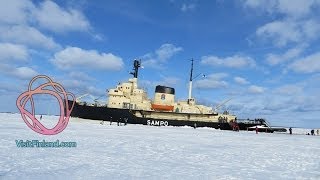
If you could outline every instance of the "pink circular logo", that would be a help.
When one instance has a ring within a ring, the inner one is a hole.
[[[75,97],[71,92],[66,92],[64,88],[58,83],[52,81],[48,76],[42,75],[38,75],[31,80],[28,87],[28,91],[21,94],[17,99],[16,104],[19,110],[24,121],[27,125],[31,129],[36,132],[45,135],[54,135],[59,133],[63,131],[66,127],[69,121],[70,115],[75,103]],[[60,108],[60,115],[59,120],[55,127],[51,129],[46,128],[35,116],[34,101],[32,96],[36,94],[47,94],[53,96],[58,100]],[[43,84],[32,90],[32,85],[38,78],[45,78],[48,82]],[[31,112],[25,109],[25,104],[30,100],[31,107]],[[73,100],[73,104],[69,110],[68,96],[71,96]],[[27,119],[27,117],[33,122],[31,124]],[[52,89],[47,89],[50,88]]]

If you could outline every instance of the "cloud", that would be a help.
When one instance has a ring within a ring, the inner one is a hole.
[[[155,50],[155,52],[153,53],[148,53],[143,56],[142,55],[142,59],[145,59],[142,65],[145,66],[155,68],[161,68],[163,64],[164,64],[173,56],[179,52],[183,50],[183,48],[182,47],[178,47],[172,44],[162,44],[159,49]]]
[[[75,68],[90,68],[100,70],[119,70],[123,68],[123,63],[122,58],[116,56],[111,53],[100,53],[95,50],[86,50],[76,47],[68,47],[54,54],[54,58],[50,60],[54,65],[63,70]]]
[[[192,3],[188,4],[187,3],[183,3],[180,9],[182,12],[192,11],[196,8],[196,4]]]
[[[311,41],[317,39],[319,36],[316,32],[320,30],[320,24],[319,22],[315,20],[299,21],[295,21],[288,19],[286,20],[280,20],[271,22],[264,25],[260,27],[256,30],[256,35],[264,39],[271,39],[271,40],[275,46],[281,47],[285,46],[289,43],[298,43],[307,41]]]
[[[213,89],[226,88],[228,85],[229,84],[225,81],[223,79],[229,76],[228,74],[224,73],[216,73],[208,75],[205,79],[200,79],[202,80],[195,81],[195,86],[196,88],[205,89]]]
[[[320,95],[318,93],[320,89],[319,82],[320,76],[317,74],[312,76],[294,84],[285,84],[275,88],[271,91],[269,99],[270,103],[268,102],[270,110],[276,104],[281,107],[274,109],[278,111],[297,112],[315,111],[319,110],[319,106],[320,104],[318,100]]]
[[[29,18],[29,13],[33,8],[34,10],[34,6],[32,2],[27,0],[12,0],[5,2],[3,0],[0,6],[0,23],[15,25],[16,24],[26,24]]]
[[[60,78],[57,78],[65,88],[69,91],[73,93],[78,97],[87,93],[93,96],[101,96],[105,95],[105,89],[101,89],[95,86],[92,86],[89,81],[84,81],[81,79],[66,79],[62,77],[58,77]],[[93,101],[91,100],[94,100],[90,98],[89,100]]]
[[[157,81],[144,80],[140,80],[139,83],[139,87],[141,84],[141,87],[147,87],[152,90],[152,94],[153,93],[153,89],[158,85],[162,85],[172,87],[176,87],[179,82],[180,84],[181,79],[175,77],[165,76],[161,76],[161,80]]]
[[[309,19],[311,20],[303,21],[303,23],[301,23],[302,31],[304,35],[304,37],[310,39],[310,40],[314,40],[319,38],[319,33],[318,33],[320,30],[320,22],[317,20]]]
[[[195,82],[195,87],[201,89],[213,89],[226,88],[228,85],[229,84],[225,81],[221,81],[210,79],[203,79],[205,80],[200,80]]]
[[[250,57],[246,56],[236,55],[232,56],[223,58],[220,58],[216,56],[203,56],[201,59],[201,63],[207,65],[215,66],[219,66],[233,68],[242,68],[255,67],[256,65],[255,61]]]
[[[274,93],[282,95],[293,95],[298,94],[303,92],[303,87],[300,85],[294,85],[290,84],[288,85],[284,85],[277,88],[275,88]]]
[[[71,78],[75,79],[79,79],[83,81],[93,81],[96,80],[92,77],[91,77],[85,73],[83,72],[78,72],[80,71],[74,72],[75,71],[71,72],[68,74]]]
[[[91,98],[92,96],[97,97],[101,96],[106,97],[106,89],[99,87],[99,83],[95,83],[98,81],[96,79],[81,71],[70,71],[72,72],[52,75],[50,76],[54,77],[54,81],[58,82],[69,92],[71,92],[77,97],[87,94],[92,95],[91,97],[89,96],[82,98],[81,100],[92,102],[96,98]]]
[[[267,13],[273,17],[277,17],[279,20],[272,21],[265,24],[260,27],[256,30],[256,36],[265,40],[268,42],[271,41],[275,46],[279,47],[283,47],[291,43],[304,43],[308,42],[313,41],[319,38],[320,25],[317,15],[320,9],[320,1],[316,0],[305,1],[295,0],[262,0],[258,1],[252,0],[244,0],[243,4],[246,9],[250,9],[257,10],[258,13]]]
[[[0,66],[0,73],[13,77],[15,77],[21,79],[30,79],[39,74],[38,72],[29,67],[24,66],[18,67],[13,67],[12,65],[2,64]]]
[[[258,1],[254,0],[244,0],[243,3],[244,7],[256,9],[264,9],[265,11],[269,11],[269,9],[273,7],[275,2],[276,1],[268,0],[262,0]]]
[[[307,42],[315,40],[319,38],[319,33],[317,33],[320,29],[320,25],[319,20],[315,18],[318,13],[320,9],[320,1],[316,0],[305,1],[295,0],[262,0],[258,1],[252,0],[244,0],[243,4],[245,8],[250,9],[257,10],[258,13],[267,13],[273,16],[277,16],[279,20],[269,22],[263,25],[256,30],[257,37],[270,41],[277,47],[283,47],[291,43],[296,43]]]
[[[101,39],[101,35],[99,37],[93,32],[89,22],[85,16],[79,11],[73,8],[64,9],[52,1],[44,1],[40,3],[34,3],[28,0],[11,0],[0,6],[0,40],[4,42],[16,43],[38,48],[53,50],[61,49],[60,45],[56,43],[52,37],[50,37],[39,31],[39,27],[55,32],[86,31],[95,38]]]
[[[320,72],[320,52],[318,52],[313,54],[312,54],[306,57],[299,59],[292,63],[288,66],[288,69],[295,71],[293,72],[302,73],[309,73]]]
[[[226,88],[228,85],[229,84],[225,81],[223,79],[229,76],[228,74],[224,73],[215,73],[207,76],[202,79],[195,81],[194,79],[194,86],[195,88],[204,89],[213,89]],[[181,79],[174,77],[168,77],[162,76],[162,80],[158,81],[141,80],[140,82],[142,85],[143,86],[147,86],[151,88],[152,89],[157,85],[163,85],[173,87],[177,87],[177,85],[180,81],[181,83]]]
[[[160,48],[156,50],[157,59],[159,59],[161,61],[165,61],[169,59],[174,55],[179,52],[183,50],[181,47],[176,47],[175,45],[171,44],[162,44]]]
[[[48,37],[35,28],[29,26],[21,25],[17,25],[15,26],[0,26],[0,40],[7,42],[10,42],[22,44],[34,47],[41,48],[49,49],[53,50],[61,48],[60,47],[60,45],[55,42],[52,37]]]
[[[234,81],[237,83],[242,85],[249,84],[249,83],[245,78],[239,77],[234,77]]]
[[[22,89],[22,88],[26,88],[20,84],[16,82],[12,82],[12,81],[10,82],[4,82],[0,83],[0,94],[3,95],[13,94],[20,93]]]
[[[275,112],[279,113],[280,112],[286,111],[290,111],[292,110],[292,106],[293,104],[288,105],[289,103],[289,102],[288,98],[283,97],[276,95],[274,97],[270,97],[270,99],[262,104],[261,105],[261,109],[263,109],[265,111],[269,111],[269,113]]]
[[[271,121],[280,125],[285,122],[280,121],[283,119],[290,120],[290,121],[303,118],[306,116],[315,117],[319,111],[320,103],[318,100],[320,98],[318,93],[320,89],[319,83],[320,75],[318,74],[303,80],[294,84],[284,84],[277,87],[272,88],[268,93],[264,93],[263,96],[256,94],[238,96],[234,100],[230,102],[231,106],[230,107],[237,112],[238,115],[246,118],[250,116],[256,119],[257,115],[262,116],[269,117]],[[245,108],[237,107],[238,106],[243,106],[245,103]],[[304,112],[309,112],[307,114]],[[235,105],[236,107],[232,107]]]
[[[29,54],[27,48],[21,45],[19,45],[8,43],[0,43],[0,62],[3,61],[26,61],[29,56]]]
[[[278,3],[278,11],[286,14],[292,16],[303,16],[307,15],[311,12],[312,8],[313,7],[318,6],[317,2],[312,0],[310,1],[291,0],[279,0]]]
[[[299,46],[301,47],[297,47],[289,49],[283,54],[274,54],[272,53],[268,54],[266,60],[268,64],[272,66],[284,63],[285,62],[297,57],[302,53],[305,48],[305,46]]]
[[[220,80],[225,78],[229,76],[227,73],[215,73],[211,74],[210,73],[207,77],[206,75],[206,78],[214,80]]]
[[[71,8],[65,9],[61,7],[52,1],[44,1],[38,4],[33,4],[33,2],[28,0],[12,0],[5,3],[5,5],[0,6],[0,23],[8,25],[29,25],[31,26],[35,24],[39,25],[41,27],[54,32],[84,31],[86,31],[91,28],[90,24],[86,17],[79,11],[75,9]]]
[[[302,112],[309,112],[314,111],[318,112],[320,109],[320,105],[318,100],[320,97],[317,93],[316,95],[307,95],[309,96],[302,95],[295,98],[292,98],[289,103],[294,104],[293,109],[293,111]]]
[[[157,69],[161,69],[163,68],[162,64],[158,64],[160,63],[155,59],[148,59],[144,61],[143,60],[142,64],[144,67],[148,67]],[[142,59],[144,59],[143,57]]]
[[[175,77],[163,77],[162,83],[161,84],[168,86],[176,86],[180,81],[180,79]]]
[[[16,68],[12,74],[17,77],[21,79],[29,79],[39,74],[39,73],[32,69],[33,68],[27,67],[19,67],[17,68]]]
[[[45,1],[40,4],[40,6],[33,11],[32,14],[39,25],[40,27],[56,32],[80,31],[85,31],[89,30],[90,26],[89,22],[86,18],[80,11],[73,9],[64,9],[55,3],[51,1]]]
[[[265,89],[265,88],[259,86],[253,85],[251,85],[250,87],[249,85],[248,92],[254,94],[259,94],[264,93]]]
[[[268,23],[258,28],[256,32],[257,36],[261,36],[260,37],[273,39],[273,43],[277,46],[282,47],[280,46],[284,46],[289,42],[297,42],[301,41],[302,37],[302,35],[298,29],[298,25],[294,22],[284,21],[273,21],[275,22]]]
[[[256,1],[258,0],[244,0],[244,7],[249,8],[255,9],[260,11],[270,13],[268,14],[273,14],[278,13],[287,16],[298,18],[310,15],[310,14],[314,8],[319,7],[320,4],[319,1],[313,0],[306,1],[296,0],[262,0]]]

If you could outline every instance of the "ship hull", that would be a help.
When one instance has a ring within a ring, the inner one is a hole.
[[[77,103],[75,103],[74,107],[71,113],[71,117],[75,117],[92,120],[104,121],[108,121],[111,123],[118,123],[139,124],[151,126],[179,126],[202,127],[207,127],[224,130],[232,130],[232,126],[226,122],[211,122],[203,121],[200,119],[196,121],[175,120],[167,119],[160,119],[150,118],[138,117],[133,114],[135,110],[123,109],[104,107],[83,105]],[[240,130],[248,130],[248,127],[255,125],[262,125],[260,124],[252,124],[248,125],[241,123],[239,125]],[[69,100],[69,106],[71,106],[73,102]]]

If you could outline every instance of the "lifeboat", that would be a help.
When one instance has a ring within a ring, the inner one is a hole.
[[[173,111],[174,107],[175,106],[166,105],[152,104],[151,106],[153,110],[164,111]]]

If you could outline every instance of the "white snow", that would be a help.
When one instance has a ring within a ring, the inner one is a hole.
[[[115,122],[111,127],[107,121],[103,126],[99,121],[94,121],[72,118],[67,127],[62,133],[52,136],[47,136],[36,133],[27,127],[19,114],[12,114],[0,113],[0,179],[139,179],[271,179],[320,179],[320,136],[294,135],[280,133],[274,134],[242,131],[238,132],[217,130],[209,128],[201,128],[195,129],[187,127],[153,127],[138,125],[117,126]],[[76,148],[17,148],[15,140],[68,141],[74,141],[78,144]],[[53,123],[59,118],[53,116],[43,116],[43,120],[48,124]]]

